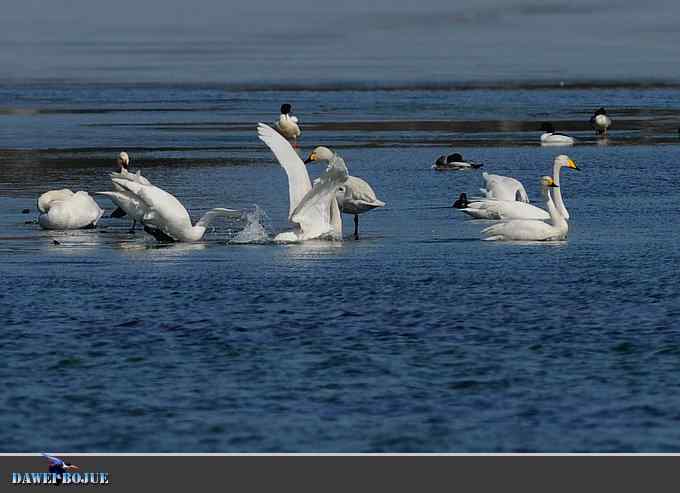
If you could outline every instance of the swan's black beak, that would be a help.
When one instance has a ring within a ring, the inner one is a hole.
[[[317,159],[316,155],[313,151],[309,156],[304,162],[304,164],[308,164]]]
[[[553,188],[559,188],[559,186],[554,183],[552,183],[548,185],[548,187]]]

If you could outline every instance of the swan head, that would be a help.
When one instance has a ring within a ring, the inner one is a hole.
[[[575,162],[566,155],[559,155],[554,159],[554,164],[560,167],[565,167],[579,171],[581,170],[575,163]]]
[[[309,156],[303,163],[308,164],[313,161],[330,161],[334,157],[334,153],[329,148],[322,146],[318,146],[311,152]]]
[[[292,107],[290,104],[286,103],[283,103],[280,108],[281,114],[288,115],[292,111]]]
[[[552,177],[548,176],[542,176],[540,182],[541,182],[541,186],[545,189],[553,188],[557,188],[559,187],[555,182]]]
[[[462,155],[458,153],[455,153],[448,156],[446,161],[448,162],[446,163],[459,162],[464,162]]]
[[[129,157],[127,153],[123,151],[118,156],[117,161],[118,165],[126,169],[128,168],[129,164]]]
[[[555,129],[551,122],[543,122],[541,125],[540,130],[547,133],[555,133]]]

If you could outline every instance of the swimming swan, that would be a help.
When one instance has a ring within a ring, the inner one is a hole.
[[[104,212],[87,192],[81,191],[74,193],[66,188],[43,193],[38,199],[37,206],[40,213],[38,220],[39,225],[44,229],[59,230],[81,229],[95,226]]]
[[[464,193],[454,205],[458,209],[476,219],[501,220],[522,219],[545,220],[550,219],[549,212],[533,205],[517,201],[487,199],[468,201]],[[559,155],[554,160],[552,178],[557,187],[552,190],[555,205],[565,218],[569,220],[569,214],[565,207],[562,199],[560,183],[560,168],[565,167],[576,170],[580,170],[572,160],[567,155]]]
[[[281,233],[275,237],[275,241],[291,242],[322,238],[342,239],[342,222],[336,195],[337,189],[346,182],[348,175],[344,160],[325,147],[317,147],[310,156],[314,155],[314,160],[326,160],[330,163],[323,175],[312,185],[305,164],[287,140],[272,128],[260,122],[257,128],[258,136],[271,150],[288,176],[289,194],[289,220],[296,227],[293,231]]]
[[[546,202],[546,206],[550,214],[550,223],[539,220],[513,220],[496,224],[486,228],[481,232],[485,240],[506,241],[549,241],[562,240],[566,239],[568,231],[568,225],[567,221],[557,209],[551,197],[550,190],[558,188],[551,177],[545,176],[541,178],[542,191]]]
[[[119,178],[112,178],[113,183],[121,187],[124,192],[100,192],[100,194],[122,202],[135,199],[144,213],[141,220],[145,227],[145,231],[152,235],[159,241],[171,241],[188,242],[200,240],[213,220],[220,216],[232,218],[241,215],[239,211],[221,208],[215,208],[208,211],[192,226],[190,216],[185,208],[176,197],[154,185],[145,185],[137,182],[133,179]]]

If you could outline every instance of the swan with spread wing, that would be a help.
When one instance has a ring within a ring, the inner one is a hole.
[[[295,242],[313,239],[342,239],[342,222],[336,195],[339,188],[346,182],[348,175],[347,168],[341,157],[324,147],[318,147],[312,152],[316,160],[328,160],[328,168],[312,186],[305,164],[289,142],[279,132],[260,122],[257,128],[258,136],[271,150],[288,176],[289,194],[289,210],[288,219],[294,226],[294,230],[278,234],[274,241],[285,242]]]

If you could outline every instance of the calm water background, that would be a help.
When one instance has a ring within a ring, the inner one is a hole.
[[[11,0],[0,19],[0,317],[0,451],[161,452],[309,452],[680,451],[680,289],[677,282],[680,125],[677,4],[669,2],[478,2],[464,7],[432,0],[427,8],[383,0],[369,6],[350,0],[342,9],[299,0],[283,10],[280,3],[164,2],[67,3]],[[287,191],[286,175],[254,133],[257,121],[273,121],[282,102],[292,102],[303,124],[302,152],[324,143],[346,158],[351,173],[370,182],[387,207],[361,216],[362,240],[351,240],[351,217],[345,217],[346,241],[282,246],[265,241],[233,243],[249,221],[221,222],[198,244],[160,246],[144,233],[128,234],[128,222],[105,217],[96,231],[44,232],[33,223],[37,194],[60,187],[93,191],[109,189],[108,175],[121,149],[131,153],[134,168],[181,199],[195,219],[211,206],[263,211],[269,237],[286,228]],[[429,168],[438,155],[455,151],[485,164],[485,170],[518,177],[538,202],[538,177],[549,173],[558,149],[538,147],[538,123],[550,119],[580,142],[566,151],[584,171],[562,173],[563,194],[572,216],[568,241],[549,244],[504,244],[479,241],[483,223],[469,220],[448,207],[462,190],[472,194],[482,185],[479,172],[436,173]],[[587,123],[591,112],[604,104],[615,121],[608,142],[597,141]]]
[[[230,92],[205,88],[3,87],[0,168],[0,315],[6,335],[0,339],[0,442],[3,450],[165,451],[677,451],[680,446],[680,386],[679,291],[675,266],[680,262],[676,219],[680,188],[675,178],[680,148],[674,128],[678,126],[678,90],[393,91],[333,92]],[[361,217],[362,239],[286,246],[227,244],[245,224],[222,223],[199,244],[159,246],[145,234],[127,235],[128,222],[105,218],[96,231],[42,232],[21,209],[32,208],[39,192],[64,186],[91,191],[108,189],[107,175],[119,150],[126,149],[148,177],[181,198],[195,218],[209,207],[263,208],[270,234],[286,228],[287,190],[286,176],[254,134],[254,122],[272,119],[281,100],[293,100],[304,123],[303,152],[322,142],[344,155],[352,173],[368,180],[388,206]],[[457,148],[492,171],[520,177],[536,201],[538,176],[548,173],[556,150],[537,147],[536,123],[549,115],[559,117],[581,143],[567,151],[584,171],[562,173],[563,191],[573,218],[568,242],[550,244],[501,244],[478,241],[482,225],[447,208],[460,191],[474,192],[482,182],[478,172],[438,173],[429,168],[436,156]],[[607,145],[599,145],[586,124],[590,110],[606,103],[616,123]]]

